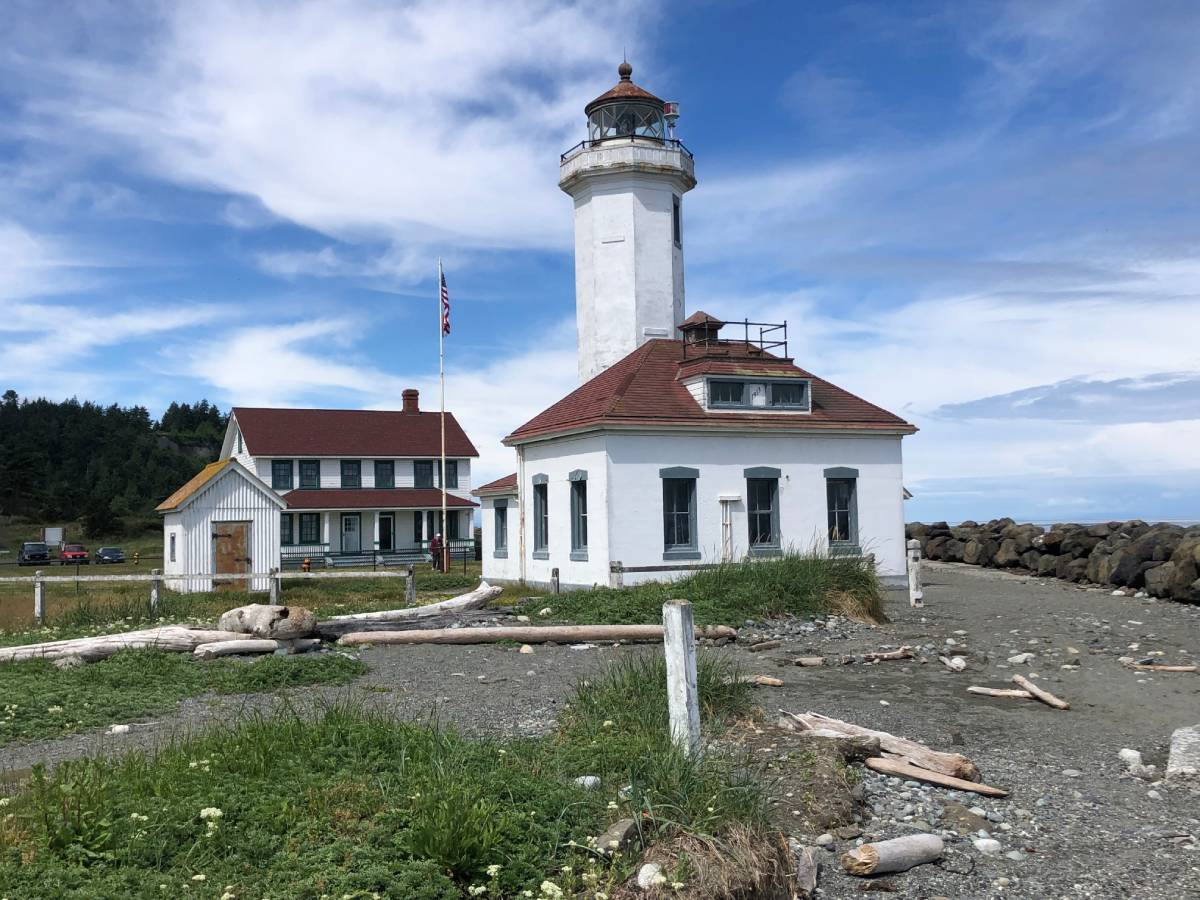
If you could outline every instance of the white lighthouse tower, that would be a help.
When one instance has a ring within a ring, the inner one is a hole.
[[[624,61],[618,68],[620,82],[587,105],[588,138],[562,156],[559,186],[574,199],[576,287],[579,377],[585,382],[652,338],[675,338],[684,316],[684,286],[682,197],[696,185],[692,155],[672,134],[678,106],[667,104],[631,81],[632,66]]]

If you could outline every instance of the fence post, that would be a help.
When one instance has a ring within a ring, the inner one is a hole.
[[[559,569],[557,567],[552,568],[550,581],[551,589],[551,593],[557,596],[560,592],[560,576]]]
[[[670,600],[663,605],[664,642],[671,741],[689,757],[696,756],[700,750],[700,728],[693,611],[688,600]]]
[[[612,561],[610,565],[610,586],[613,588],[620,588],[624,586],[623,575],[623,564],[619,561]]]
[[[416,569],[415,565],[410,564],[407,571],[406,594],[406,602],[414,606],[416,602],[416,594],[415,573]]]
[[[918,608],[923,607],[923,593],[920,570],[921,562],[921,542],[915,538],[907,542],[907,552],[910,607]]]
[[[45,616],[45,585],[42,579],[44,576],[44,570],[36,570],[34,576],[34,616],[36,621],[39,626],[44,624]]]
[[[162,574],[160,569],[155,568],[151,570],[152,576],[156,576],[150,581],[150,595],[149,602],[151,614],[156,614],[160,608],[161,590],[161,579],[157,577]]]
[[[281,597],[281,586],[280,569],[276,568],[271,568],[269,572],[269,603],[272,605],[279,605]]]

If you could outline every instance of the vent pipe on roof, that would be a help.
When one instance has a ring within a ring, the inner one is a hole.
[[[403,413],[419,413],[419,391],[415,389],[406,389],[402,391]]]

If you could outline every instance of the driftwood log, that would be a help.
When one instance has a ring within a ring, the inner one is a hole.
[[[290,653],[302,653],[316,648],[322,645],[320,639],[310,638],[303,638],[292,640],[260,639],[228,640],[202,644],[195,647],[193,655],[201,659],[209,659],[231,655],[273,653],[279,650],[284,650]]]
[[[151,648],[172,652],[190,652],[199,644],[243,639],[245,634],[218,630],[191,629],[181,626],[164,626],[156,628],[102,636],[55,641],[0,649],[0,663],[32,659],[45,659],[52,660],[73,656],[90,663],[107,658],[123,650]]]
[[[253,635],[259,638],[287,640],[306,637],[314,633],[317,624],[315,615],[305,607],[262,604],[251,604],[229,610],[221,615],[218,624],[220,630]]]
[[[551,642],[570,643],[617,641],[662,641],[664,628],[660,625],[583,625],[579,626],[506,626],[370,632],[353,632],[343,635],[337,643],[344,645],[375,644],[470,644],[506,641],[528,644]],[[711,626],[695,628],[696,638],[736,638],[736,630],[725,626]]]
[[[489,585],[482,580],[479,587],[468,593],[441,601],[416,607],[335,616],[320,622],[320,628],[358,623],[383,622],[399,622],[410,619],[441,615],[477,609],[484,606],[503,592],[503,587]]]
[[[868,758],[864,763],[867,767],[885,774],[922,781],[953,789],[970,792],[992,797],[1008,797],[1007,791],[974,781],[970,781],[936,772],[911,764],[907,759],[896,756]]]
[[[1065,710],[1070,708],[1070,704],[1034,684],[1028,679],[1018,674],[1012,676],[1012,681],[1028,692],[1035,698],[1048,705],[1057,709]]]
[[[851,875],[865,876],[906,871],[918,865],[934,861],[942,856],[944,845],[940,836],[929,834],[913,834],[881,842],[864,844],[854,848],[842,855],[841,862],[843,869]]]
[[[1140,663],[1131,657],[1120,657],[1119,662],[1124,666],[1133,670],[1142,671],[1177,673],[1195,673],[1200,672],[1200,666],[1194,665],[1177,665],[1154,663]]]
[[[1002,689],[982,687],[973,685],[967,688],[968,692],[974,694],[993,697],[1033,700],[1033,696],[1029,691],[1022,689]]]
[[[914,653],[911,647],[903,646],[895,650],[889,651],[878,651],[865,653],[863,657],[865,662],[886,661],[890,661],[906,659],[910,659],[914,657]]]
[[[916,766],[953,777],[973,782],[981,780],[979,770],[970,760],[960,754],[937,751],[917,742],[828,717],[812,712],[804,714],[788,713],[797,721],[809,729],[820,729],[850,735],[864,735],[878,738],[883,749],[907,760]]]

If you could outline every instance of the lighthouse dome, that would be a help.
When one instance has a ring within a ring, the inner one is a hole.
[[[625,137],[638,137],[662,140],[666,137],[666,125],[664,115],[664,101],[631,81],[632,66],[626,60],[618,66],[619,81],[615,86],[589,103],[585,108],[585,113],[588,118],[588,140],[595,141]]]

